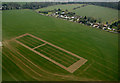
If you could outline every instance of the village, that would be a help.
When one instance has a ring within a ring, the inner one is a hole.
[[[48,11],[39,11],[38,13],[42,15],[51,16],[58,18],[59,18],[73,22],[79,23],[85,25],[95,28],[101,29],[106,31],[109,32],[118,33],[117,30],[116,26],[114,29],[112,25],[107,22],[105,23],[100,22],[102,21],[96,21],[98,20],[92,17],[83,16],[85,17],[81,16],[79,16],[74,13],[75,12],[70,12],[67,10],[63,10],[59,8],[60,9],[56,9]]]

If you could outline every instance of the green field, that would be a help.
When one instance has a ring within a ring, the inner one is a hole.
[[[45,11],[57,9],[62,8],[60,9],[66,10],[67,9],[69,11],[73,11],[73,8],[84,5],[82,4],[69,4],[65,5],[58,5],[50,6],[36,10],[39,11]]]
[[[2,19],[0,19],[0,42],[2,39]],[[0,18],[2,18],[2,11],[0,11]]]
[[[42,81],[97,81],[95,80],[117,81],[118,79],[118,64],[118,35],[113,33],[106,32],[102,30],[75,23],[60,19],[41,15],[31,10],[6,10],[8,11],[3,11],[2,21],[3,25],[3,34],[2,32],[3,40],[3,53],[2,57],[3,61],[3,69],[2,73],[3,77],[3,81],[12,81],[16,80],[23,81],[33,81],[37,80]],[[14,41],[8,41],[10,40],[21,35],[26,34],[24,33],[29,33],[34,35],[60,47],[78,55],[88,60],[87,62],[73,73],[71,73],[67,71],[53,63],[26,48]]]
[[[74,12],[78,15],[83,16],[93,17],[102,22],[110,22],[110,24],[113,20],[114,21],[118,19],[118,10],[117,10],[110,8],[98,6],[90,5],[76,9],[77,10],[73,10],[73,8],[77,7],[83,4],[79,4],[75,5],[77,4],[71,4],[73,5],[67,4],[69,5],[57,5],[51,6],[44,8],[36,10],[39,11],[43,11],[56,9],[60,8],[66,10],[64,9],[68,9],[70,11]]]
[[[21,38],[17,39],[19,41],[24,43],[22,44],[24,44],[32,48],[33,48],[44,43],[44,42],[38,40],[34,38],[31,38],[33,37],[26,35],[28,36],[25,36]],[[29,41],[29,42],[28,43],[28,41]]]

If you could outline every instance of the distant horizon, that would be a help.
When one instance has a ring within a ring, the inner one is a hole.
[[[119,2],[120,0],[0,0],[2,2]]]

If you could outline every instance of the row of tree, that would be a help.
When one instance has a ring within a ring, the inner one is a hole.
[[[87,6],[87,4],[84,4],[84,5],[73,8],[73,10],[79,9],[79,8]]]
[[[96,5],[106,7],[107,7],[120,10],[120,2],[93,2],[95,3],[91,3],[89,4]]]
[[[119,20],[115,22],[110,25],[110,29],[112,27],[117,27],[117,30],[120,34],[120,20]]]
[[[120,33],[120,29],[119,24],[120,26],[120,20],[115,22],[111,24],[107,23],[109,22],[104,23],[100,23],[102,22],[92,17],[82,16],[77,15],[73,12],[69,12],[68,10],[63,10],[59,8],[57,9],[56,9],[49,11],[41,11],[37,12],[43,14],[41,15],[53,16],[59,18],[60,18],[74,22],[81,23],[86,25],[95,27],[101,29],[109,31],[112,31],[115,32],[113,31],[117,32],[116,31]]]
[[[100,6],[107,7],[120,10],[120,2],[70,2],[64,3],[64,2],[60,4],[88,4]]]
[[[24,3],[26,2],[21,3],[23,2],[19,3],[13,2],[7,2],[9,3],[4,3],[2,4],[3,8],[3,10],[19,9],[37,9],[49,6],[53,5],[62,4],[89,4],[101,6],[112,8],[120,10],[120,2],[30,2]]]
[[[9,3],[4,3],[3,2],[2,7],[3,5],[2,10],[6,10],[19,9],[37,9],[50,6],[52,5],[56,5],[60,3],[48,2],[29,2],[23,3],[25,2],[21,3],[23,2],[19,3],[13,2],[7,2]]]

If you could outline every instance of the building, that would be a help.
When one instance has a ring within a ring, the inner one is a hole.
[[[2,42],[0,42],[0,48],[2,46]]]
[[[0,7],[0,10],[2,10],[2,7]]]

